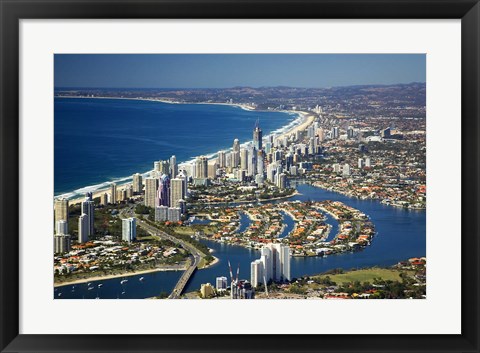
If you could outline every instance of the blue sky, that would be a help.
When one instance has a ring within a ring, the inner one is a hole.
[[[385,84],[419,82],[426,82],[426,56],[422,54],[56,54],[54,59],[55,87],[116,88],[225,88],[237,86],[259,87],[263,86],[326,87],[371,84]]]

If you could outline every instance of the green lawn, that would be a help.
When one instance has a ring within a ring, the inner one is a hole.
[[[400,274],[402,272],[396,270],[376,268],[372,268],[370,269],[366,269],[351,271],[341,274],[329,275],[330,279],[338,284],[349,282],[357,281],[364,282],[373,282],[373,278],[380,278],[384,280],[396,280],[401,281]],[[325,278],[327,275],[321,275],[320,278]]]

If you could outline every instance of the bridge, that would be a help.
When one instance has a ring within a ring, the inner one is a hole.
[[[190,259],[190,264],[182,275],[168,298],[171,299],[176,299],[181,296],[186,285],[197,269],[201,259],[202,259],[203,255],[200,251],[191,244],[166,233],[138,218],[137,219],[137,225],[153,235],[163,239],[167,239],[177,244],[179,244],[185,249],[189,251],[192,255]],[[121,210],[120,216],[121,218],[126,217],[134,217],[133,206]]]

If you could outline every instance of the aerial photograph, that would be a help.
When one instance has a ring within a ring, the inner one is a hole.
[[[52,217],[53,299],[193,299],[198,300],[267,299],[427,299],[426,216],[426,54],[283,54],[54,54],[54,168]]]

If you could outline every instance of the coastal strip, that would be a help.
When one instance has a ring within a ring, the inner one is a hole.
[[[54,199],[65,198],[69,200],[70,204],[74,205],[83,201],[85,192],[91,192],[94,198],[100,197],[104,193],[108,191],[113,183],[117,184],[117,188],[132,181],[132,176],[125,176],[112,181],[108,181],[98,184],[84,187],[65,193],[55,196]],[[279,112],[298,115],[297,119],[283,127],[271,132],[270,134],[264,137],[264,139],[273,134],[277,138],[281,138],[295,134],[299,131],[303,131],[315,121],[315,115],[309,112],[289,110],[277,111]],[[123,100],[146,101],[157,102],[171,104],[202,104],[215,105],[234,106],[251,111],[255,111],[246,104],[234,103],[195,102],[180,102],[171,100],[148,98],[104,97],[72,96],[55,96],[55,98],[93,99],[112,99]],[[177,163],[180,167],[192,162],[192,160]],[[140,173],[145,178],[152,170]],[[212,159],[216,156],[216,152],[207,155]],[[286,131],[281,130],[290,126]],[[245,143],[252,142],[250,140]],[[278,134],[277,131],[282,131]]]

